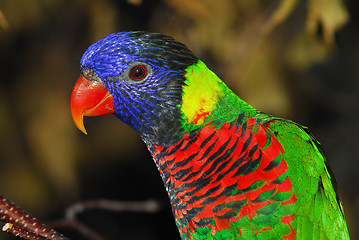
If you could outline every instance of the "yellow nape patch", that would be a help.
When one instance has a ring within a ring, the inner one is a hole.
[[[222,82],[212,71],[211,72],[201,60],[198,63],[191,66],[186,69],[185,78],[186,76],[185,84],[183,87],[183,100],[182,104],[181,109],[186,118],[188,122],[197,125],[199,125],[203,123],[208,115],[210,115],[212,111],[215,107],[217,103],[218,99],[224,95],[222,86]]]

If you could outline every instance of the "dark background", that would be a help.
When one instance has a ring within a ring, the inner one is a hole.
[[[161,179],[145,146],[134,132],[113,116],[106,116],[86,120],[88,137],[76,129],[72,121],[69,108],[69,99],[73,85],[79,75],[79,59],[90,44],[112,32],[131,30],[145,30],[165,33],[183,42],[233,89],[240,96],[258,109],[279,116],[292,119],[308,127],[321,143],[335,174],[341,195],[352,239],[359,239],[358,225],[359,221],[359,52],[358,2],[333,0],[324,1],[314,0],[302,1],[292,7],[289,0],[286,5],[279,5],[283,1],[235,0],[224,1],[208,0],[197,1],[181,0],[152,1],[148,0],[99,1],[91,0],[1,0],[0,8],[0,192],[36,216],[47,222],[64,217],[65,208],[72,203],[101,198],[117,200],[140,200],[157,199],[164,207],[156,214],[127,212],[121,213],[94,210],[78,215],[82,221],[108,239],[179,239]],[[66,235],[74,239],[82,239],[75,231],[65,230]],[[0,239],[10,239],[8,233],[0,233]]]

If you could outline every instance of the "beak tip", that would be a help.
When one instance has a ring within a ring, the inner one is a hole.
[[[78,129],[86,135],[87,135],[87,132],[84,125],[84,118],[83,120],[84,114],[79,111],[75,111],[78,110],[71,105],[71,113],[73,121]]]
[[[80,131],[86,135],[88,135],[87,131],[86,130],[84,126],[83,128],[79,128]]]
[[[82,117],[74,117],[73,115],[73,120],[76,126],[80,131],[86,135],[87,135],[87,132],[84,125],[83,120],[83,115],[80,116]]]

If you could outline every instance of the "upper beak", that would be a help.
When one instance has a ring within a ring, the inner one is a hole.
[[[95,81],[90,81],[81,75],[77,81],[72,91],[70,103],[71,112],[73,120],[78,129],[87,134],[83,121],[83,116],[95,116],[109,114],[115,112],[114,107],[114,98],[102,83]]]

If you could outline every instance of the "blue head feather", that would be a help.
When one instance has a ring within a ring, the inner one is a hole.
[[[93,44],[85,52],[81,60],[81,65],[83,72],[90,71],[94,77],[92,80],[101,81],[114,97],[115,103],[116,116],[131,127],[141,135],[144,140],[148,141],[165,142],[170,142],[166,136],[180,136],[181,123],[180,122],[181,115],[178,105],[181,104],[182,96],[182,87],[184,83],[184,74],[187,67],[199,61],[185,46],[172,38],[157,33],[135,32],[122,32],[111,34]],[[143,81],[133,81],[129,75],[129,69],[138,64],[146,66],[148,75]],[[176,134],[170,131],[176,131]]]

